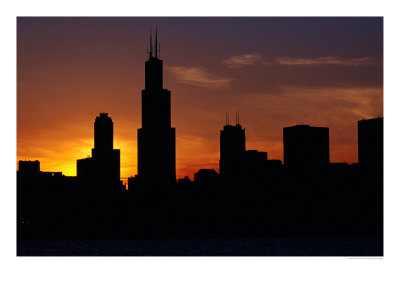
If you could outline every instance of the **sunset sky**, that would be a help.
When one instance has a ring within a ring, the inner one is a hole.
[[[114,122],[114,148],[121,149],[121,176],[126,177],[137,174],[137,129],[141,127],[141,91],[144,87],[144,65],[149,39],[149,27],[158,27],[161,56],[164,62],[164,88],[171,90],[172,114],[172,126],[176,128],[176,160],[177,178],[190,177],[200,168],[218,168],[220,131],[225,123],[225,115],[229,112],[231,124],[235,122],[235,112],[240,112],[240,123],[246,130],[246,148],[267,152],[270,159],[283,159],[283,127],[301,124],[330,127],[330,162],[357,162],[357,120],[383,116],[383,18],[147,18],[17,18],[17,160],[40,160],[42,171],[60,171],[69,176],[76,176],[76,160],[90,155],[93,144],[94,119],[101,112],[107,112]]]

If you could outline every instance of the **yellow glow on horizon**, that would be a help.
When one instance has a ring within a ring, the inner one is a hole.
[[[274,94],[250,94],[239,96],[237,100],[244,111],[242,125],[246,130],[246,149],[268,152],[268,159],[283,159],[283,146],[282,127],[305,123],[313,126],[326,126],[330,128],[330,162],[357,163],[357,120],[364,118],[373,118],[382,113],[383,94],[380,88],[289,88]],[[76,176],[76,160],[91,157],[91,150],[94,146],[93,133],[93,125],[95,114],[89,117],[80,117],[77,121],[69,123],[60,118],[55,122],[41,126],[18,129],[17,142],[17,166],[19,160],[39,160],[42,171],[62,172],[65,176]],[[215,112],[205,113],[191,116],[189,124],[187,119],[176,119],[176,171],[177,179],[187,176],[193,179],[195,172],[202,168],[219,170],[219,130],[223,129],[215,118]],[[139,118],[127,118],[119,113],[110,113],[114,123],[114,149],[121,149],[121,178],[137,175],[137,137],[136,128],[140,127]],[[276,120],[270,111],[282,111],[283,117]],[[209,123],[204,122],[205,117],[209,119]],[[344,103],[339,106],[335,103]],[[186,133],[181,131],[184,127]],[[288,100],[291,105],[287,106]]]

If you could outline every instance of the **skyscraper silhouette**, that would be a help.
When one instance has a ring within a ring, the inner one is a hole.
[[[325,127],[312,127],[308,125],[297,125],[295,126],[283,128],[284,156],[284,163],[285,167],[294,168],[305,168],[324,167],[328,165],[330,161],[329,142],[329,128]]]
[[[383,164],[383,118],[374,118],[376,119],[360,120],[358,122],[358,158],[360,165],[367,167],[381,168],[380,172],[382,172]]]
[[[96,117],[94,125],[94,149],[92,150],[93,154],[96,153],[110,152],[113,148],[113,124],[112,120],[107,113],[100,113],[100,116]]]
[[[238,123],[234,126],[228,124],[228,118],[227,123],[223,128],[223,129],[220,133],[220,160],[219,164],[220,170],[220,174],[223,176],[233,176],[237,175],[241,172],[244,155],[246,150],[245,135],[245,129],[242,129],[241,125]]]
[[[94,147],[92,150],[92,158],[81,159],[77,161],[77,176],[80,178],[90,178],[105,181],[103,182],[115,183],[120,181],[120,149],[113,149],[113,124],[112,120],[107,113],[100,113],[100,116],[96,117],[94,125]]]
[[[155,50],[153,54],[153,41],[150,33],[150,50],[148,53],[148,59],[145,63],[145,88],[142,92],[142,128],[138,128],[138,175],[140,179],[149,182],[171,183],[176,181],[175,148],[175,128],[171,128],[171,98],[170,91],[163,88],[163,63],[159,56],[159,48],[156,31],[155,46]]]

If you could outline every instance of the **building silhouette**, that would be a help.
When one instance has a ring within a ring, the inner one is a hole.
[[[242,169],[243,175],[251,177],[259,177],[265,175],[266,172],[268,168],[268,156],[267,152],[263,152],[256,150],[246,150],[244,156],[243,168]]]
[[[195,173],[194,176],[194,182],[197,184],[216,184],[218,181],[219,174],[213,169],[201,169]]]
[[[220,153],[219,170],[221,176],[236,176],[241,173],[243,161],[246,150],[245,130],[238,122],[238,118],[235,126],[228,124],[228,116],[227,118],[227,123],[220,132]]]
[[[38,160],[32,161],[28,160],[27,162],[26,160],[24,161],[20,160],[18,164],[18,166],[19,174],[28,175],[36,175],[40,173],[40,163]]]
[[[360,120],[358,122],[358,159],[361,166],[376,168],[383,168],[383,118],[374,118],[376,119]]]
[[[107,113],[100,113],[100,116],[96,117],[94,125],[94,147],[92,150],[92,157],[77,160],[77,177],[80,179],[89,179],[98,180],[114,184],[120,182],[120,149],[113,149],[113,123],[111,117],[109,117]]]
[[[274,171],[279,171],[282,165],[281,161],[277,160],[268,160],[268,153],[266,152],[255,150],[246,150],[246,143],[245,130],[239,123],[239,115],[237,112],[236,117],[236,126],[229,125],[228,114],[227,117],[227,123],[220,132],[220,159],[219,163],[221,176],[231,179],[235,178],[239,180],[252,180],[256,178],[264,177]]]
[[[177,180],[177,183],[181,185],[189,185],[193,183],[188,176],[183,177],[185,178],[181,178]]]
[[[104,247],[104,240],[159,239],[169,238],[183,240],[214,238],[237,238],[238,244],[230,243],[224,246],[228,255],[235,254],[233,248],[242,248],[246,256],[254,253],[252,249],[257,249],[256,256],[266,247],[242,247],[243,238],[256,238],[258,246],[261,238],[296,238],[287,250],[282,250],[284,255],[293,255],[292,249],[305,248],[312,255],[344,255],[332,240],[328,241],[333,247],[304,247],[298,240],[333,237],[335,241],[355,239],[356,248],[361,250],[359,237],[383,238],[383,161],[383,118],[358,121],[359,164],[330,163],[329,128],[304,125],[283,128],[284,156],[284,168],[280,160],[269,160],[267,152],[246,149],[245,129],[240,125],[238,112],[235,125],[229,125],[228,114],[226,124],[220,132],[220,175],[213,169],[200,169],[194,175],[193,182],[187,176],[176,183],[175,128],[171,128],[171,100],[170,91],[163,88],[163,69],[156,32],[155,47],[150,33],[150,48],[145,66],[145,88],[142,92],[142,128],[138,129],[138,175],[127,178],[128,192],[123,188],[120,179],[120,150],[113,148],[113,122],[107,113],[100,113],[94,121],[94,145],[91,157],[77,160],[77,177],[63,176],[61,172],[41,172],[39,161],[20,161],[17,173],[17,234],[18,240],[35,238],[42,242],[50,239],[89,239],[101,241],[101,248],[113,254],[116,246]],[[150,255],[163,253],[165,245],[158,243],[152,247]],[[69,255],[78,250],[69,248],[67,243],[61,243],[67,250]],[[202,247],[200,254],[210,253],[208,248]],[[368,253],[381,253],[384,249],[378,244],[377,251]],[[180,242],[178,248],[191,250],[192,245],[182,247]],[[211,241],[211,250],[216,241]]]
[[[295,126],[283,128],[284,158],[284,164],[286,168],[292,168],[303,169],[328,166],[330,161],[329,142],[329,128],[325,127],[312,127],[308,125],[297,125]]]
[[[17,175],[21,177],[27,177],[31,179],[42,179],[47,180],[45,179],[59,178],[63,177],[63,176],[62,172],[44,172],[40,170],[40,161],[36,160],[35,161],[25,160],[20,160],[18,163],[18,170]]]
[[[159,57],[159,48],[156,31],[155,44],[155,48],[153,53],[153,41],[150,33],[150,49],[148,53],[148,59],[145,63],[145,88],[142,92],[142,128],[138,128],[138,176],[141,182],[148,182],[171,183],[176,182],[175,145],[175,128],[171,128],[171,95],[169,90],[163,88],[163,62]]]

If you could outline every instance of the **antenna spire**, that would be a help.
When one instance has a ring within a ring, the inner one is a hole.
[[[157,38],[157,28],[156,26],[156,30],[155,45],[155,55],[156,59],[158,55],[158,48],[157,50],[158,45]]]
[[[153,50],[152,37],[151,26],[150,28],[150,47],[149,58],[151,58],[153,54]]]

